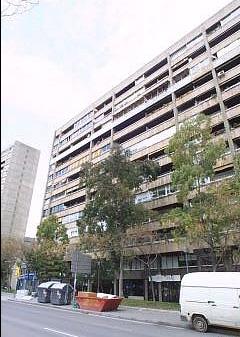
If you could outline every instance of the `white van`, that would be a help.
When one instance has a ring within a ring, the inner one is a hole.
[[[240,329],[240,272],[198,272],[186,274],[183,278],[181,282],[180,297],[181,319],[192,323],[193,327],[200,332],[206,332],[209,325],[215,325],[232,328]]]

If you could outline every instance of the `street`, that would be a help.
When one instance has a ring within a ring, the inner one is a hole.
[[[173,327],[144,322],[136,322],[124,319],[109,317],[98,316],[93,313],[89,314],[82,313],[75,311],[68,311],[58,307],[47,307],[17,302],[3,301],[1,303],[2,310],[1,323],[1,337],[38,337],[42,336],[47,337],[61,336],[76,337],[121,337],[125,336],[138,337],[177,337],[200,336],[201,334],[192,330],[189,328]],[[226,337],[231,335],[210,332],[205,337]]]

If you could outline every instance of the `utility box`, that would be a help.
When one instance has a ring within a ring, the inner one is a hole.
[[[51,287],[58,282],[54,281],[49,281],[47,282],[41,283],[38,287],[38,302],[41,303],[50,303],[50,299]]]
[[[52,285],[51,289],[50,300],[51,304],[58,305],[66,305],[71,303],[72,298],[73,288],[70,284],[64,283],[57,283],[53,285]]]

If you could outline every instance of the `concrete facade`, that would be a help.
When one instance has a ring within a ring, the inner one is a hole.
[[[98,163],[108,156],[113,142],[119,143],[123,148],[131,151],[133,160],[151,159],[157,161],[161,167],[161,173],[156,181],[149,184],[148,189],[136,196],[137,203],[144,202],[147,207],[162,212],[177,206],[176,196],[171,187],[171,179],[172,165],[171,160],[164,152],[172,135],[178,130],[180,123],[200,113],[211,117],[212,136],[218,139],[223,138],[227,145],[226,158],[216,165],[214,181],[233,175],[233,156],[240,151],[240,1],[233,1],[216,14],[107,93],[56,131],[54,137],[42,214],[43,218],[54,213],[67,228],[70,239],[74,242],[78,235],[76,222],[80,217],[85,206],[86,190],[79,186],[79,172],[82,164],[87,161]],[[156,262],[156,276],[160,268],[163,275],[163,283],[177,283],[186,271],[185,253],[183,247],[179,247],[171,238],[171,229],[163,235],[157,222],[150,225],[159,232],[159,239],[154,248],[154,253],[162,254]],[[126,267],[125,279],[144,280],[144,267],[137,261]],[[189,268],[196,267],[195,257],[193,253],[189,258]]]
[[[25,234],[32,197],[33,189],[36,176],[40,152],[41,151],[17,141],[7,149],[1,152],[1,235],[6,236],[15,237],[23,239]]]

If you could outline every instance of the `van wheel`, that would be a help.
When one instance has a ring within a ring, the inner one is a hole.
[[[208,324],[206,319],[202,316],[194,316],[193,321],[192,319],[192,324],[195,330],[199,332],[205,332],[203,333],[207,332],[208,328]]]

